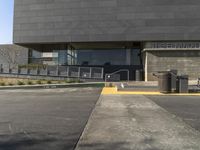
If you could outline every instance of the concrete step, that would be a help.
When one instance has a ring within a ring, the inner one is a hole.
[[[126,92],[132,91],[139,92],[137,91],[144,92],[159,92],[159,88],[158,86],[148,85],[143,85],[145,86],[140,85],[136,85],[132,86],[134,85],[130,85],[122,83],[120,84],[118,84],[117,87],[118,91],[128,91]],[[188,89],[189,91],[189,93],[200,93],[200,87],[199,87],[196,85],[189,85]]]

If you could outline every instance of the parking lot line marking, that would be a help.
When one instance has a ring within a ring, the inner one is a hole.
[[[167,96],[165,95],[172,96],[200,96],[200,93],[171,93],[167,94],[153,91],[119,91],[118,92],[117,87],[104,87],[101,94],[104,95],[155,95],[162,96],[160,95]]]

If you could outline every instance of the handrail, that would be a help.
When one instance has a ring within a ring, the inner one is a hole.
[[[105,82],[107,82],[107,78],[108,80],[107,76],[111,76],[120,72],[127,72],[127,81],[129,81],[129,70],[127,69],[121,69],[119,70],[109,74],[105,74]]]
[[[157,74],[159,74],[160,72],[163,73],[161,72],[166,72],[170,74],[175,77],[177,77],[177,74],[173,72],[169,71],[162,71],[158,72],[154,72],[151,74],[157,78],[159,78]]]

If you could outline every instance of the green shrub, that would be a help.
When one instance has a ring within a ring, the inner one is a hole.
[[[29,85],[33,85],[33,82],[29,80],[27,83]]]
[[[66,80],[63,82],[68,83],[69,83],[69,80]]]
[[[41,80],[37,80],[36,83],[37,84],[42,84]]]
[[[47,84],[52,84],[52,82],[53,81],[49,80],[48,79]]]
[[[13,86],[15,84],[11,83],[8,83],[9,86]]]
[[[25,85],[25,83],[21,81],[17,81],[17,85]]]
[[[80,79],[76,79],[75,82],[76,83],[81,83],[81,80]]]
[[[5,86],[6,84],[4,82],[0,82],[0,86]]]
[[[81,83],[80,79],[71,79],[69,80],[65,80],[65,83]]]
[[[75,80],[70,80],[69,83],[75,83]]]

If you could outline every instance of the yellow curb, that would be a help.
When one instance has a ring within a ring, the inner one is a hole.
[[[153,95],[157,96],[156,95],[160,96],[162,95],[167,96],[165,95],[170,96],[200,96],[200,93],[172,93],[166,94],[158,92],[144,91],[119,91],[118,92],[117,87],[107,87],[103,88],[103,89],[101,94],[104,95]]]

